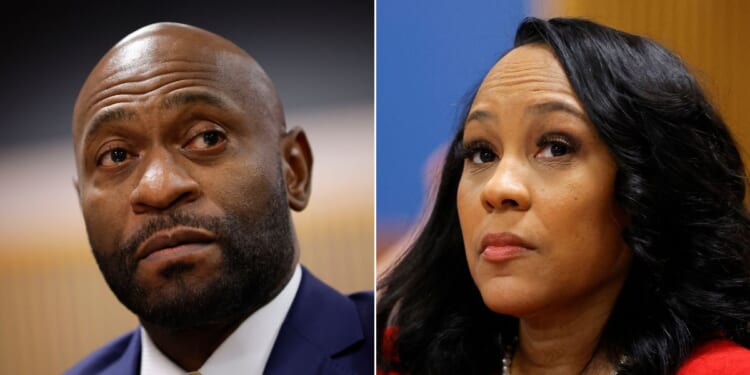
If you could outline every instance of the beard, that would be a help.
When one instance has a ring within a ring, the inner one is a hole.
[[[238,318],[253,312],[271,300],[279,291],[290,275],[296,256],[289,212],[286,204],[285,190],[277,190],[262,208],[254,211],[261,214],[250,218],[231,212],[221,217],[201,216],[177,212],[156,216],[149,221],[122,246],[113,252],[91,246],[98,265],[110,288],[122,304],[144,321],[175,330],[184,330]],[[136,275],[138,260],[133,257],[139,246],[156,232],[181,226],[207,229],[216,235],[216,243],[221,251],[221,260],[219,268],[212,278],[196,282],[185,275],[194,265],[182,263],[173,264],[161,270],[160,276],[168,280],[168,285],[160,288],[150,287],[139,281]]]

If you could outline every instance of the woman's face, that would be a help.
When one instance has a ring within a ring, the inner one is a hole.
[[[466,120],[463,138],[465,162],[457,194],[457,206],[470,272],[487,306],[496,312],[520,317],[559,312],[568,307],[588,308],[592,304],[611,304],[619,292],[629,269],[631,253],[621,237],[626,217],[614,200],[614,183],[617,167],[605,144],[598,136],[572,89],[560,64],[547,46],[535,44],[519,47],[511,51],[493,67],[482,82]]]

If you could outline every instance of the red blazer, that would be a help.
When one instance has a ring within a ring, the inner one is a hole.
[[[696,348],[692,354],[679,369],[676,375],[750,375],[750,350],[735,343],[729,340],[712,340]],[[397,331],[397,327],[387,327],[384,334],[382,345],[382,352],[384,356],[398,360],[396,355],[393,351],[393,344]],[[378,369],[377,375],[401,375],[399,372],[393,371],[386,372]]]
[[[677,375],[741,375],[750,374],[750,350],[739,345],[729,340],[713,340],[697,348],[678,371]]]

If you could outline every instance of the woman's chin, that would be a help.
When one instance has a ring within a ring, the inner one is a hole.
[[[529,293],[521,290],[515,290],[509,286],[498,290],[499,285],[493,285],[486,288],[480,288],[480,292],[485,305],[493,312],[497,314],[507,315],[517,317],[522,317],[531,314],[539,308],[539,301],[531,298]]]

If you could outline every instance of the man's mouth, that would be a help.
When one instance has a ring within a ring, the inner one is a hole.
[[[214,234],[206,230],[197,228],[181,226],[157,232],[145,240],[137,249],[135,256],[138,261],[146,258],[157,252],[174,249],[191,247],[188,245],[204,245],[215,241],[216,238]]]

